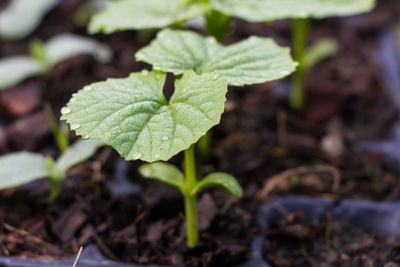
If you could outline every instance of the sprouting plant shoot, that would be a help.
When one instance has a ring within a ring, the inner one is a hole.
[[[96,151],[100,147],[104,144],[101,140],[79,140],[59,156],[58,160],[54,160],[50,157],[46,157],[39,153],[25,152],[20,152],[10,153],[0,157],[0,190],[12,188],[23,185],[38,179],[47,178],[49,179],[51,186],[50,198],[52,201],[56,199],[60,193],[62,182],[67,176],[68,169],[90,158]]]
[[[138,73],[132,73],[129,77],[122,79],[110,79],[87,86],[73,97],[64,109],[62,119],[67,120],[72,130],[85,138],[102,139],[106,143],[112,146],[127,160],[141,160],[149,162],[168,160],[181,151],[185,151],[185,176],[173,165],[159,162],[142,166],[141,173],[146,177],[155,179],[178,188],[184,197],[187,228],[188,245],[193,248],[198,242],[197,209],[197,195],[203,190],[213,187],[221,187],[237,197],[242,195],[241,187],[233,177],[227,174],[219,173],[211,174],[199,182],[196,178],[195,158],[193,144],[213,126],[219,123],[224,107],[227,84],[220,74],[214,72],[198,75],[191,71],[183,73],[182,77],[175,81],[175,90],[169,101],[163,96],[163,88],[167,74],[157,71],[150,71],[144,70]]]
[[[227,15],[240,18],[252,22],[267,22],[283,19],[293,19],[292,30],[294,45],[294,58],[300,64],[293,79],[290,101],[293,108],[299,109],[304,106],[304,78],[307,71],[314,65],[320,61],[336,53],[338,46],[334,40],[330,39],[323,39],[308,50],[306,48],[307,37],[309,30],[311,18],[318,19],[339,16],[347,16],[367,12],[373,9],[375,5],[376,0],[210,0],[213,7],[220,12]]]

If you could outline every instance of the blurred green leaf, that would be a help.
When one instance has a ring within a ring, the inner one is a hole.
[[[374,0],[211,0],[211,5],[220,12],[233,17],[237,17],[252,22],[263,22],[281,19],[298,18],[322,18],[340,16],[346,16],[358,14],[370,11],[374,8],[376,1]]]
[[[89,33],[99,33],[97,32],[109,33],[125,30],[134,30],[158,28],[162,28],[170,25],[187,21],[187,20],[201,16],[207,13],[210,9],[210,5],[204,1],[180,0],[117,0],[109,3],[104,10],[93,17],[90,22],[89,27]]]
[[[12,57],[0,59],[0,90],[14,85],[19,83],[24,80],[30,77],[39,75],[43,73],[42,66],[35,60],[27,56],[18,56],[16,57]]]
[[[318,63],[330,57],[335,55],[339,50],[339,48],[338,44],[334,39],[326,38],[321,40],[320,40],[310,48],[308,50],[304,58],[304,62],[303,62],[305,70],[307,70],[311,68]]]
[[[56,5],[61,1],[59,0],[12,0],[9,6],[2,10],[0,10],[0,39],[12,40],[16,40],[21,39],[27,36],[36,29],[41,22],[46,13],[48,12]]]
[[[46,166],[45,159],[42,155],[36,153],[26,152],[17,152],[15,153],[10,153],[4,156],[0,157],[0,189],[4,189],[11,188],[29,183],[30,182],[42,178],[48,178],[51,174],[49,170]]]
[[[100,140],[79,140],[72,145],[57,159],[56,164],[57,169],[62,176],[65,176],[66,171],[73,166],[83,162],[93,156],[97,149],[104,145],[104,142]]]

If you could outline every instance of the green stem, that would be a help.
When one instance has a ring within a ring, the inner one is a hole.
[[[64,174],[60,174],[53,159],[50,157],[46,157],[45,162],[46,166],[50,172],[49,180],[51,187],[50,194],[50,198],[51,202],[54,202],[55,200],[59,195],[61,191],[62,185],[63,179],[64,181],[65,176]]]
[[[64,128],[67,129],[62,131],[60,126],[63,124],[58,124],[53,112],[52,108],[48,102],[47,101],[44,105],[44,112],[48,121],[50,125],[55,139],[60,152],[64,152],[69,146],[69,135],[68,128]]]
[[[197,201],[196,196],[192,196],[190,193],[197,183],[196,175],[196,171],[194,149],[194,145],[193,145],[184,152],[185,160],[186,192],[184,197],[185,207],[185,211],[187,231],[187,242],[188,246],[192,248],[197,246],[199,238],[198,226],[197,209]]]
[[[291,94],[290,99],[291,106],[295,109],[299,109],[303,108],[304,104],[304,98],[305,92],[304,85],[305,75],[306,71],[304,67],[304,60],[306,53],[306,44],[309,30],[310,26],[310,18],[304,19],[294,19],[292,23],[292,32],[294,44],[294,58],[299,64],[298,68],[296,72],[292,81],[292,90]]]
[[[210,153],[212,142],[212,129],[208,130],[205,135],[200,138],[197,144],[198,148],[198,151],[200,155],[202,160],[208,160],[209,156],[210,158]]]

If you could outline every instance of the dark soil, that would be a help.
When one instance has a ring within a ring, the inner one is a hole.
[[[317,65],[311,70],[307,79],[308,99],[304,111],[293,111],[287,104],[288,80],[243,88],[230,88],[225,113],[219,126],[215,127],[213,154],[208,162],[199,162],[201,174],[215,170],[228,172],[238,177],[245,190],[245,197],[239,201],[218,189],[200,198],[201,243],[198,248],[190,250],[185,247],[183,204],[178,192],[156,182],[142,179],[136,170],[140,163],[129,163],[125,173],[130,180],[120,183],[137,183],[141,188],[140,193],[115,192],[111,189],[121,179],[121,161],[116,153],[108,148],[103,149],[90,161],[71,170],[60,197],[55,203],[48,202],[48,181],[39,181],[22,188],[0,192],[0,255],[21,257],[62,258],[76,253],[81,245],[96,244],[104,255],[116,261],[184,266],[233,266],[250,258],[250,242],[260,231],[257,226],[256,215],[260,201],[266,201],[278,193],[320,196],[336,200],[352,198],[385,201],[400,200],[399,166],[397,154],[367,153],[360,148],[359,142],[368,140],[377,142],[390,141],[396,149],[397,144],[391,132],[398,119],[398,111],[393,94],[379,60],[381,38],[395,25],[398,16],[390,1],[380,1],[379,7],[371,14],[349,18],[314,21],[309,43],[328,36],[336,38],[342,48],[338,55]],[[21,150],[37,151],[54,157],[58,154],[51,130],[42,112],[44,103],[49,102],[59,117],[59,110],[77,90],[90,83],[112,77],[123,77],[148,65],[132,61],[135,51],[147,42],[146,36],[133,32],[124,32],[107,36],[99,35],[93,37],[113,47],[114,57],[110,64],[101,64],[88,56],[79,56],[57,64],[50,77],[30,79],[22,84],[0,92],[0,154]],[[399,243],[395,241],[384,241],[352,228],[343,222],[332,221],[329,236],[325,236],[326,224],[313,223],[301,218],[299,225],[305,233],[295,238],[291,235],[283,238],[292,222],[286,223],[274,232],[265,233],[265,257],[272,264],[279,266],[379,266],[398,261]],[[64,31],[85,35],[85,29],[74,24],[72,14],[84,0],[66,0],[48,15],[31,37],[45,39]],[[271,27],[264,24],[250,24],[235,19],[232,32],[226,43],[231,43],[251,35],[271,36],[284,45],[290,45],[289,21],[276,22]],[[29,39],[16,42],[0,42],[0,57],[28,53]],[[170,161],[180,166],[181,156],[177,156]]]
[[[293,213],[288,215],[279,222],[275,228],[268,231],[265,236],[264,251],[265,260],[273,266],[299,266],[297,267],[309,266],[399,266],[400,260],[400,242],[393,239],[382,239],[366,233],[343,222],[336,220],[332,220],[331,214],[326,214],[325,222],[310,221],[300,214]]]

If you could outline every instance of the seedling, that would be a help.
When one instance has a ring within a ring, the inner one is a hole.
[[[12,0],[8,6],[4,9],[0,11],[0,39],[11,40],[18,40],[26,37],[35,30],[42,20],[44,16],[58,4],[61,0]]]
[[[122,79],[110,79],[87,86],[73,97],[64,109],[62,118],[68,122],[72,130],[85,138],[103,139],[106,144],[113,146],[126,160],[140,160],[157,163],[143,165],[140,170],[145,177],[157,180],[178,188],[184,197],[187,228],[188,245],[193,248],[198,242],[197,207],[196,200],[199,193],[208,188],[215,187],[221,187],[237,197],[241,197],[242,193],[241,187],[233,177],[227,174],[219,173],[210,174],[198,183],[196,176],[195,158],[193,146],[210,128],[219,123],[224,107],[227,84],[220,74],[214,72],[198,75],[191,71],[185,73],[175,81],[175,90],[169,101],[163,96],[163,90],[166,74],[162,72],[144,70],[138,73],[132,73],[129,77]],[[166,161],[181,151],[185,151],[185,176],[175,167],[167,163],[155,162],[161,160]]]
[[[86,54],[92,55],[101,62],[108,62],[111,58],[111,50],[107,47],[91,39],[85,37],[68,34],[62,34],[52,38],[44,44],[40,40],[31,41],[30,48],[31,56],[18,56],[6,58],[0,60],[0,90],[5,89],[21,82],[27,78],[40,75],[45,76],[49,74],[54,66],[66,59],[77,55]]]
[[[56,199],[60,193],[62,182],[67,176],[68,169],[90,158],[96,151],[99,147],[103,146],[103,142],[99,140],[82,140],[77,142],[61,154],[59,158],[55,161],[50,157],[44,157],[42,154],[29,152],[20,152],[10,153],[4,156],[0,157],[0,190],[12,188],[23,185],[36,180],[44,178],[48,178],[50,182],[51,186],[50,198],[52,201]]]
[[[306,44],[311,18],[319,19],[338,16],[347,16],[367,12],[373,9],[375,5],[375,0],[210,0],[213,7],[220,12],[227,15],[240,18],[252,22],[268,22],[280,19],[293,19],[293,24],[292,28],[294,44],[294,50],[295,60],[300,64],[293,80],[291,97],[290,101],[293,108],[299,109],[303,107],[304,103],[304,78],[306,71],[319,61],[333,55],[338,49],[336,42],[331,39],[326,39],[316,44],[307,51]]]

